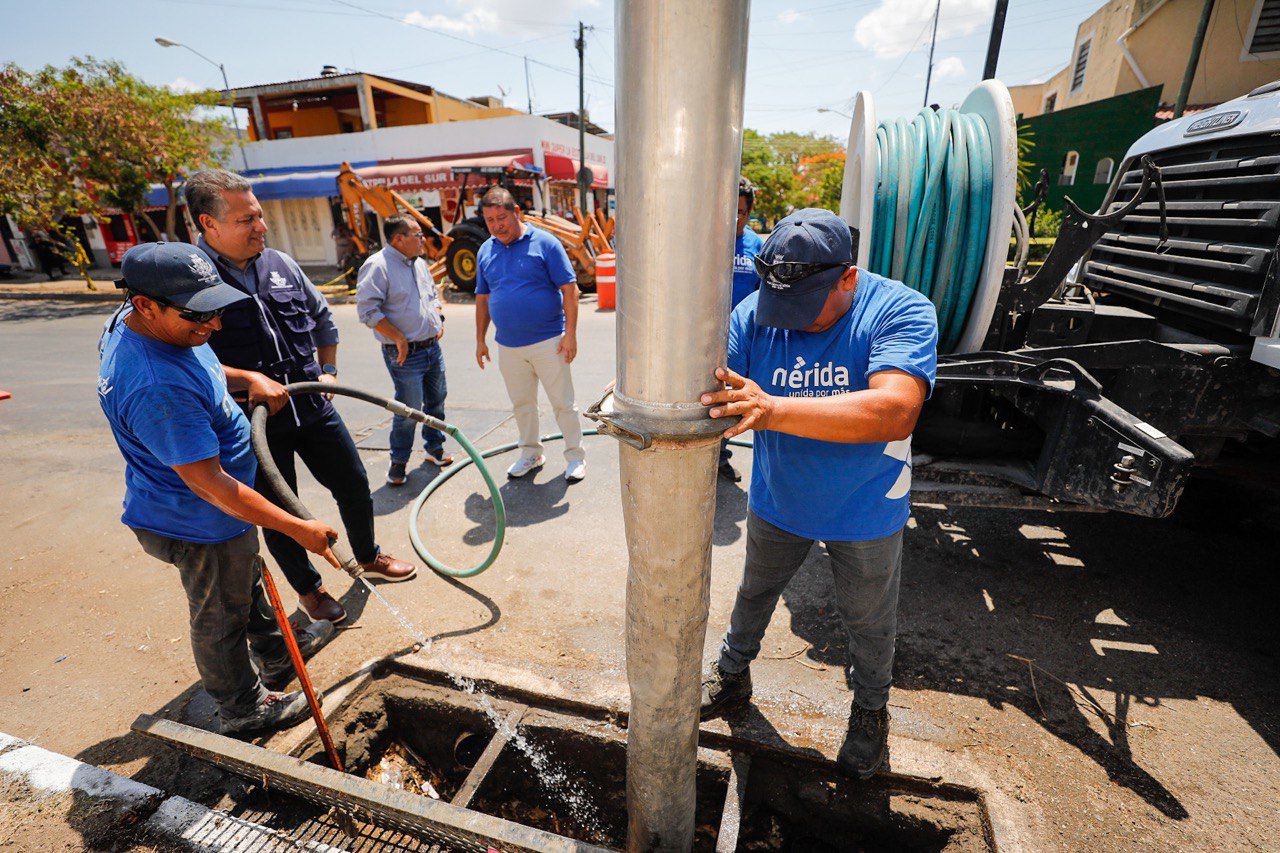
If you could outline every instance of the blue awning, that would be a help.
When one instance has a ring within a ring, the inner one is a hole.
[[[338,195],[337,180],[340,166],[336,165],[317,168],[284,168],[260,171],[245,175],[252,185],[255,196],[260,200],[281,200],[305,198],[326,198]],[[168,202],[167,193],[162,184],[153,184],[146,201],[149,207],[166,207]],[[356,168],[377,165],[374,161],[352,164]]]

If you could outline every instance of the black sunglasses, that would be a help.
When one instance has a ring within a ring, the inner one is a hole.
[[[126,303],[131,301],[134,296],[143,296],[162,305],[176,310],[180,319],[196,324],[206,323],[215,318],[221,317],[226,308],[221,308],[205,311],[193,311],[161,297],[136,291],[126,289]]]
[[[770,279],[786,284],[791,284],[818,273],[837,268],[849,268],[851,263],[811,263],[780,261],[769,263],[758,255],[753,258],[757,274],[763,279]]]

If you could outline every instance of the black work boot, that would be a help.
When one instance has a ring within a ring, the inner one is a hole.
[[[723,671],[717,662],[711,666],[702,683],[701,694],[700,719],[705,720],[722,715],[726,712],[746,703],[752,692],[752,685],[749,667],[736,674]]]
[[[286,649],[282,658],[268,661],[251,652],[251,657],[258,670],[260,679],[268,690],[279,690],[286,686],[295,676],[292,660]],[[309,658],[313,655],[334,636],[336,630],[333,623],[327,620],[315,620],[304,628],[295,628],[295,636],[304,660]]]
[[[291,693],[269,692],[249,713],[239,716],[221,718],[220,729],[222,734],[238,736],[291,727],[304,719],[309,713],[309,706],[305,696],[300,690]]]
[[[887,766],[888,755],[888,736],[890,717],[886,706],[876,710],[865,709],[855,701],[852,705],[846,738],[838,754],[837,763],[842,770],[864,781]]]

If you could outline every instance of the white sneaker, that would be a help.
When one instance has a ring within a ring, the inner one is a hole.
[[[575,460],[568,462],[564,477],[568,482],[577,482],[583,480],[586,474],[585,460]]]
[[[536,468],[540,467],[545,464],[546,460],[544,455],[540,454],[535,457],[521,457],[508,468],[507,472],[508,478],[519,478],[523,477]]]

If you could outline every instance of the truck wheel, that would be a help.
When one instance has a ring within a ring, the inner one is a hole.
[[[446,272],[449,279],[459,291],[474,292],[476,279],[477,259],[478,244],[466,239],[455,239],[449,247],[446,253]]]

